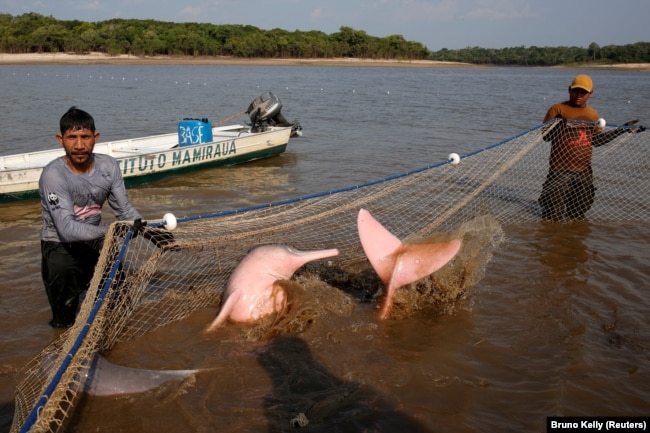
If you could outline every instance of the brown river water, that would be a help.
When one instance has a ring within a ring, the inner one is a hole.
[[[587,222],[511,224],[503,227],[506,239],[494,253],[484,276],[467,297],[444,311],[425,309],[404,320],[377,321],[375,303],[356,304],[351,314],[331,314],[300,333],[262,341],[246,341],[237,325],[228,325],[215,340],[198,333],[213,318],[216,306],[114,348],[110,362],[158,368],[200,368],[192,380],[131,396],[85,398],[70,430],[82,432],[277,432],[294,430],[298,412],[314,414],[304,431],[362,431],[360,425],[374,425],[377,431],[473,432],[478,431],[545,431],[547,416],[650,416],[650,336],[647,279],[650,274],[650,229],[647,222]],[[499,141],[539,123],[549,105],[565,98],[567,84],[578,71],[537,69],[431,70],[390,68],[102,66],[2,66],[4,110],[2,154],[52,147],[60,115],[72,104],[93,113],[104,140],[173,131],[178,119],[222,113],[213,120],[244,110],[253,98],[269,88],[283,98],[285,118],[301,120],[306,136],[291,141],[285,155],[234,167],[195,172],[129,191],[131,200],[147,218],[159,218],[168,211],[183,216],[266,203],[366,182],[442,160],[450,151],[465,152]],[[19,369],[60,334],[48,326],[50,311],[40,277],[39,202],[33,200],[0,204],[0,408],[0,432],[8,431],[12,421],[14,392]],[[650,75],[632,71],[594,71],[597,91],[591,101],[610,122],[621,123],[636,117],[650,123]]]

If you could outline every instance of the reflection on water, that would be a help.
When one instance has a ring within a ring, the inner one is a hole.
[[[539,254],[539,262],[548,267],[551,274],[555,274],[571,276],[584,280],[588,277],[588,261],[591,256],[586,243],[591,231],[589,221],[577,221],[564,224],[550,222],[543,222],[534,234],[535,244]]]
[[[201,170],[170,178],[129,190],[129,196],[133,202],[138,203],[138,209],[145,214],[157,212],[161,209],[167,209],[178,216],[212,213],[217,211],[251,206],[297,196],[291,180],[291,167],[296,164],[297,156],[289,153],[277,156],[232,167],[225,167]]]

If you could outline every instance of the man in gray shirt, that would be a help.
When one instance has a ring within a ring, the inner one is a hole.
[[[108,226],[101,224],[102,205],[108,200],[109,205],[118,220],[142,222],[142,216],[133,206],[128,199],[123,179],[116,160],[108,155],[92,153],[100,133],[96,132],[93,116],[73,106],[60,118],[60,133],[55,136],[65,151],[65,155],[52,161],[44,168],[39,181],[39,188],[43,219],[41,235],[42,267],[42,276],[53,315],[50,325],[56,328],[68,328],[74,323],[81,293],[86,290],[93,274]]]

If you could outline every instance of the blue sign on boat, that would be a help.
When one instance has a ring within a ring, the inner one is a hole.
[[[208,143],[213,141],[212,128],[211,122],[207,119],[185,119],[179,122],[178,126],[179,146],[189,146],[204,143]]]

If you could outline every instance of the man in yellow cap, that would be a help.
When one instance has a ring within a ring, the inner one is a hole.
[[[549,161],[549,170],[538,201],[542,208],[542,218],[546,220],[577,219],[584,219],[586,213],[592,206],[595,194],[592,166],[592,156],[593,146],[602,146],[625,132],[642,132],[644,127],[630,128],[619,128],[603,133],[603,129],[596,125],[600,114],[586,103],[593,93],[593,82],[590,76],[582,74],[575,77],[569,87],[569,100],[551,106],[544,117],[544,123],[555,118],[561,119],[544,135],[544,141],[551,141],[551,149]],[[632,121],[625,125],[631,125],[637,121]]]

